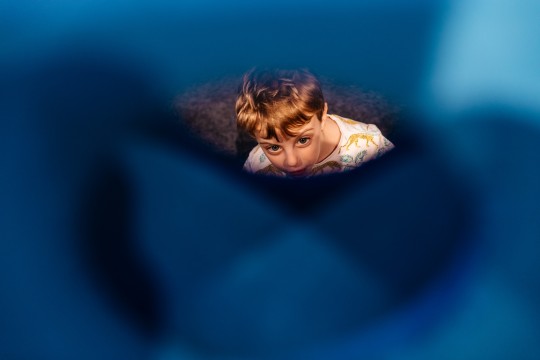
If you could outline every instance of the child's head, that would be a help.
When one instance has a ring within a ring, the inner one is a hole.
[[[327,108],[319,82],[313,74],[306,70],[252,70],[244,75],[236,103],[236,110],[238,126],[253,136],[261,146],[270,161],[281,170],[291,174],[304,173],[319,160],[321,144],[323,137],[321,131],[324,126]]]
[[[317,115],[318,119],[322,120],[325,103],[320,84],[316,77],[307,70],[252,70],[243,75],[243,80],[236,103],[237,124],[255,138],[259,134],[263,138],[277,138],[277,132],[289,136],[293,136],[296,128],[300,127],[310,121],[313,116]]]

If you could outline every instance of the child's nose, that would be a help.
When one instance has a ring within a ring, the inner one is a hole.
[[[297,154],[293,151],[292,152],[286,153],[285,161],[285,165],[288,167],[294,167],[298,165],[299,163],[299,158]]]

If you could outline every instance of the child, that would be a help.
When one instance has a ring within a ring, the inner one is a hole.
[[[323,96],[319,82],[313,74],[306,70],[252,70],[245,74],[236,103],[237,125],[255,138],[258,144],[250,153],[244,165],[245,171],[261,174],[268,174],[285,177],[306,177],[321,174],[341,172],[358,167],[364,163],[380,156],[395,146],[384,137],[375,125],[363,123],[327,113],[328,108]]]

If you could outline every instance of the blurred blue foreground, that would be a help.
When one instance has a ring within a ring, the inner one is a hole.
[[[540,245],[540,100],[538,4],[531,0],[486,2],[478,0],[431,1],[293,2],[206,2],[155,2],[25,1],[0,3],[0,166],[0,359],[141,359],[166,360],[233,359],[540,359]],[[403,110],[393,139],[397,150],[355,172],[340,176],[293,182],[254,178],[240,172],[242,160],[214,153],[185,131],[171,107],[175,96],[194,85],[241,73],[254,66],[306,67],[342,85],[352,85],[379,92]]]

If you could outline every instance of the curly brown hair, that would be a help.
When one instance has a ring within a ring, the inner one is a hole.
[[[254,137],[256,131],[263,138],[277,138],[276,129],[288,136],[295,136],[294,129],[302,126],[310,121],[316,114],[321,121],[325,103],[323,93],[318,79],[306,69],[294,70],[268,69],[252,69],[243,76],[236,102],[236,110],[238,127]]]

